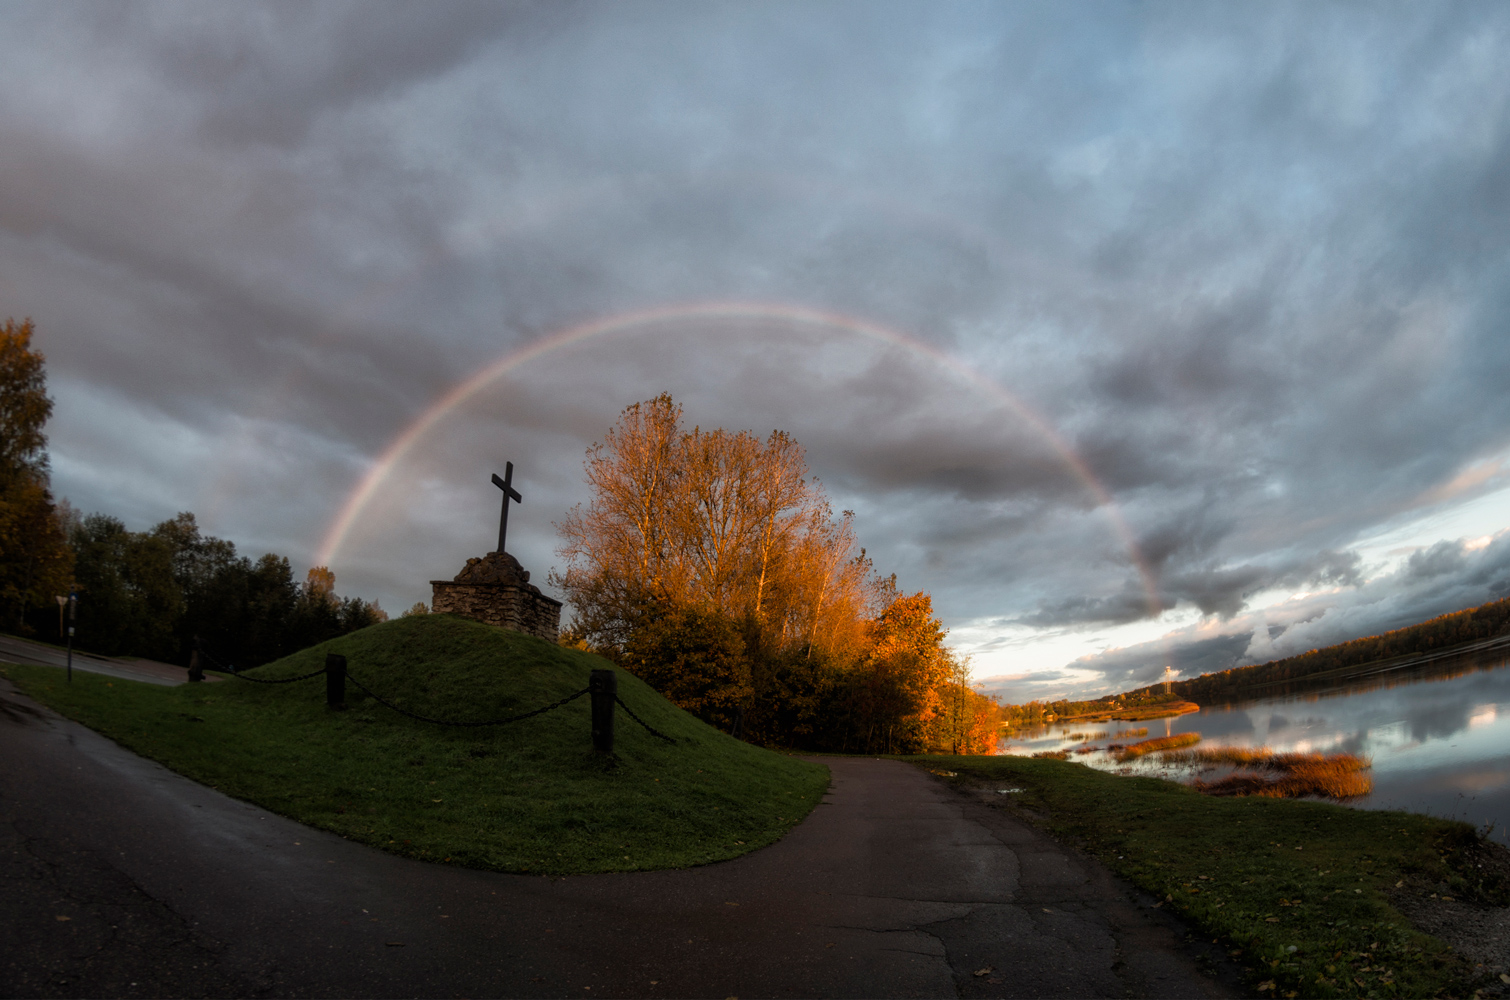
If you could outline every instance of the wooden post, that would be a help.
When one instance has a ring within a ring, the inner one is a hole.
[[[613,752],[614,736],[614,715],[617,681],[616,672],[610,669],[593,669],[590,674],[589,685],[591,705],[591,724],[594,749],[599,752],[609,753]]]
[[[204,682],[203,665],[201,661],[200,646],[201,641],[199,635],[194,635],[188,671],[188,681],[193,682]]]
[[[340,710],[345,708],[344,701],[346,665],[346,659],[344,655],[331,653],[327,654],[325,666],[327,706],[332,709]]]
[[[68,622],[67,637],[67,682],[71,685],[72,669],[72,644],[75,632],[76,611],[77,603],[76,592],[70,592],[68,599],[68,613],[67,618]]]

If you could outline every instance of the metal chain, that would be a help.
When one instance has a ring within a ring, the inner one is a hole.
[[[459,722],[429,718],[403,709],[378,696],[358,680],[348,669],[345,673],[345,677],[380,704],[402,715],[421,721],[433,724],[457,727],[483,727],[508,724],[543,714],[565,705],[590,692],[591,688],[585,688],[547,706],[514,716],[495,720]],[[297,677],[280,679],[267,679],[255,678],[221,667],[212,669],[246,681],[268,684],[291,683],[312,678],[327,673],[324,668]],[[668,743],[676,743],[675,739],[662,733],[644,721],[616,695],[615,702],[636,722],[654,736]],[[201,648],[199,652],[207,658],[218,662]]]
[[[348,671],[346,677],[379,703],[403,715],[417,720],[439,725],[462,727],[482,727],[512,723],[533,717],[560,707],[588,693],[590,689],[585,688],[550,705],[522,714],[502,719],[471,722],[458,722],[428,718],[405,710],[381,698],[365,686]]]
[[[269,684],[278,684],[291,683],[315,677],[327,673],[323,667],[313,672],[291,678],[277,679],[269,679],[255,678],[233,671],[220,668],[201,668],[223,673],[228,673],[235,678],[256,683]]]
[[[199,654],[217,666],[206,668],[201,666],[201,670],[209,669],[215,672],[227,673],[237,678],[255,683],[274,684],[291,683],[311,678],[327,672],[323,667],[311,673],[291,678],[279,679],[264,679],[250,677],[238,672],[232,667],[227,667],[205,649],[202,644],[198,648]]]
[[[653,735],[669,743],[676,743],[675,739],[660,732],[641,719],[615,694],[615,701],[632,719],[638,723]]]

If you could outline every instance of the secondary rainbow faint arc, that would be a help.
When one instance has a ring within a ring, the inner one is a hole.
[[[1157,616],[1163,610],[1154,578],[1113,498],[1088,466],[1051,425],[1009,391],[949,355],[925,343],[864,319],[829,311],[776,303],[718,301],[677,304],[616,314],[564,329],[509,353],[447,391],[408,426],[386,448],[344,502],[320,546],[316,564],[329,566],[368,502],[412,446],[446,416],[484,388],[513,369],[557,349],[598,337],[623,332],[655,323],[705,319],[758,319],[844,330],[923,355],[997,398],[1044,437],[1074,474],[1104,507],[1117,535],[1127,548],[1143,582],[1151,615]]]

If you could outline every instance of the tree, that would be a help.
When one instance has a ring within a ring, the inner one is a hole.
[[[760,439],[750,432],[682,427],[682,411],[667,393],[625,409],[602,443],[589,448],[585,467],[592,498],[558,522],[566,568],[550,579],[566,592],[576,614],[561,642],[607,654],[657,688],[672,701],[723,728],[770,745],[911,752],[994,746],[995,704],[968,688],[968,667],[943,645],[946,634],[926,593],[898,594],[894,577],[883,580],[855,536],[852,511],[836,518],[819,482],[810,476],[801,445],[781,430]]]
[[[790,640],[812,640],[832,589],[857,589],[845,571],[855,545],[847,523],[835,527],[818,483],[808,478],[803,450],[789,435],[776,430],[763,442],[749,432],[681,428],[681,409],[668,394],[626,408],[603,442],[589,449],[586,466],[592,501],[574,508],[558,525],[567,570],[552,575],[552,583],[566,591],[576,614],[575,630],[602,648],[622,648],[643,617],[664,606],[703,606],[736,621],[749,616]],[[833,588],[836,574],[845,578],[843,587]]]
[[[752,692],[750,684],[751,668],[737,624],[715,608],[704,606],[663,606],[644,618],[620,656],[624,665],[679,706],[726,731],[734,729]]]
[[[942,645],[946,632],[933,616],[930,596],[923,592],[907,595],[893,593],[884,610],[867,624],[869,647],[866,657],[848,669],[838,683],[843,692],[837,709],[845,718],[845,747],[868,752],[919,753],[927,749],[948,749],[949,693],[956,671],[953,655]]]
[[[174,550],[166,538],[148,533],[132,533],[116,518],[94,513],[77,524],[70,540],[75,556],[75,572],[81,594],[78,610],[78,642],[81,647],[109,655],[136,655],[165,660],[175,659],[179,650],[173,630],[184,609],[183,591],[174,575]]]
[[[68,593],[72,582],[72,560],[63,525],[49,488],[49,466],[44,427],[52,412],[52,401],[46,394],[45,357],[30,347],[34,329],[30,319],[18,324],[8,319],[0,329],[0,595],[10,627],[28,632],[24,617],[27,609],[52,603],[54,596]]]

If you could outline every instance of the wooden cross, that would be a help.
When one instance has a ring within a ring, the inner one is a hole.
[[[505,476],[501,479],[496,473],[492,475],[492,482],[503,491],[502,508],[501,512],[497,552],[501,553],[505,552],[505,542],[507,526],[509,499],[522,503],[522,495],[512,487],[512,463],[507,461]]]

